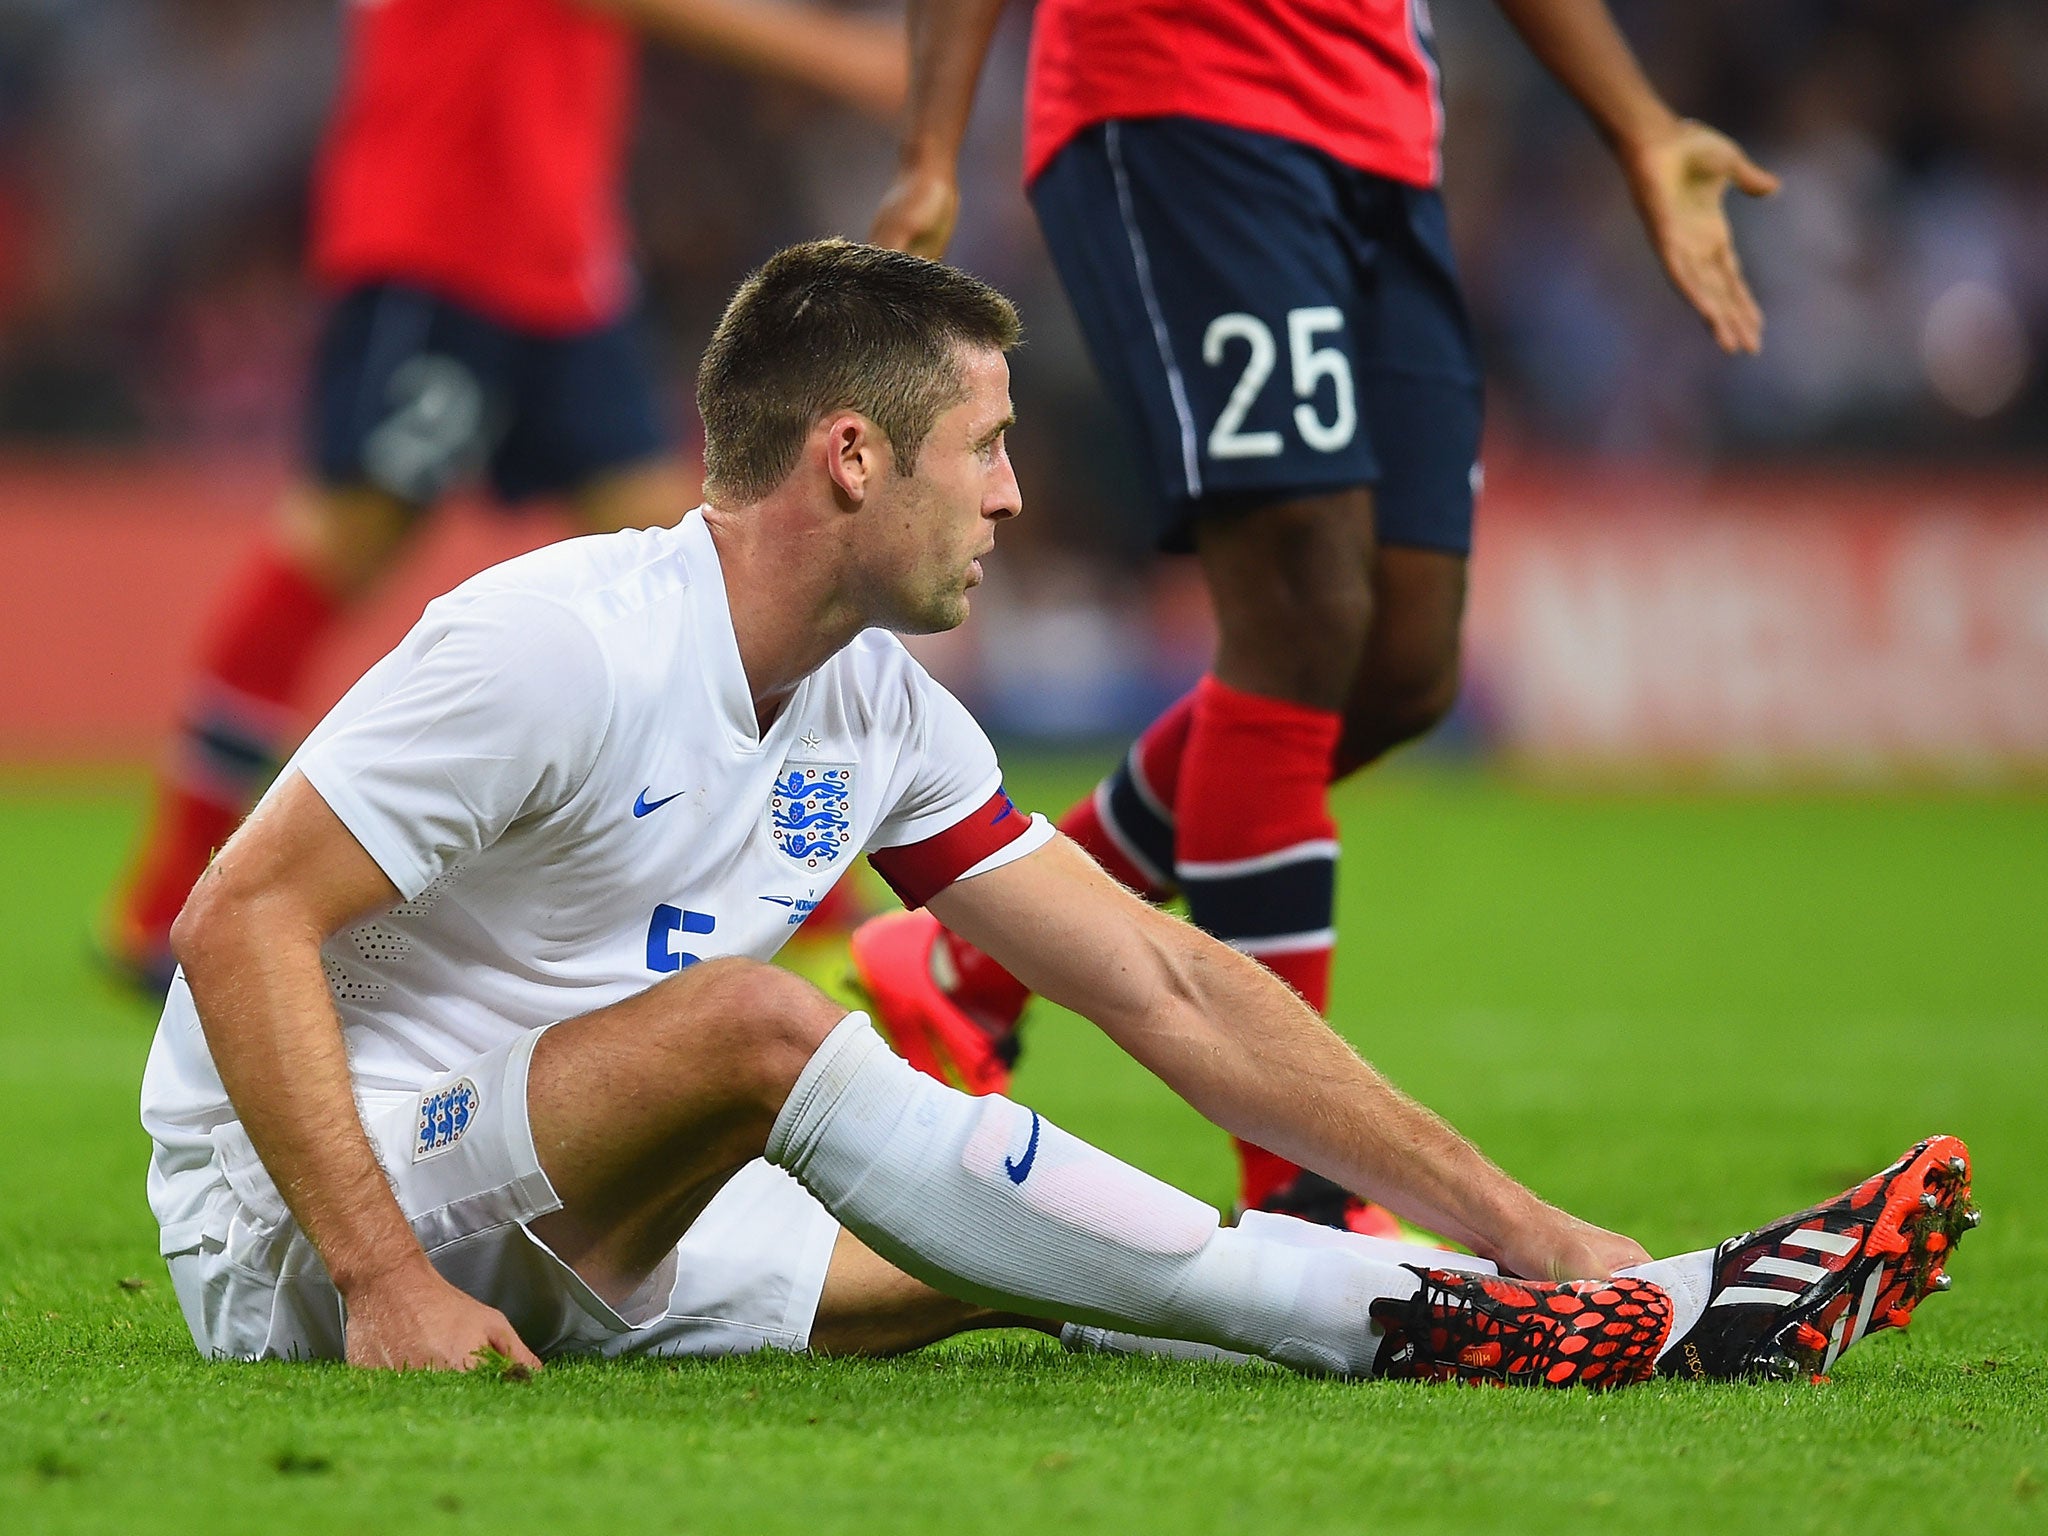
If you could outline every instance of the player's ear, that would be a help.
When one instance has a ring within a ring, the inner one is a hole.
[[[832,481],[838,498],[849,510],[866,502],[887,470],[888,451],[886,440],[874,424],[858,412],[843,411],[827,419],[823,425],[823,452],[826,472]]]

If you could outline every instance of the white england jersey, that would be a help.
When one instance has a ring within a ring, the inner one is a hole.
[[[346,694],[285,767],[304,776],[400,891],[401,902],[332,938],[322,950],[358,1092],[367,1103],[405,1092],[523,1032],[618,1002],[694,962],[723,955],[768,959],[861,850],[902,850],[903,875],[876,859],[910,901],[1041,846],[1051,828],[1010,808],[993,750],[974,720],[886,632],[868,631],[803,681],[763,735],[740,662],[715,546],[704,518],[693,513],[676,528],[574,539],[493,567],[430,605],[411,633]],[[143,1082],[143,1121],[156,1143],[149,1190],[168,1253],[190,1244],[208,1185],[213,1127],[234,1118],[181,974],[169,993]]]

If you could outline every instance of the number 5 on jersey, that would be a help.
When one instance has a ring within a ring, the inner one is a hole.
[[[701,957],[674,949],[674,937],[678,934],[707,935],[715,930],[714,916],[683,909],[664,903],[655,907],[649,925],[646,944],[647,968],[658,973],[673,973],[699,962]]]
[[[1310,449],[1327,454],[1348,446],[1356,436],[1357,418],[1354,382],[1349,360],[1339,347],[1317,344],[1319,337],[1344,330],[1344,314],[1333,305],[1291,309],[1286,317],[1293,392],[1297,399],[1292,415],[1295,430]],[[1218,316],[1205,330],[1202,348],[1203,361],[1212,368],[1224,366],[1232,342],[1243,341],[1248,348],[1240,375],[1209,436],[1207,446],[1212,459],[1276,458],[1284,451],[1283,433],[1274,430],[1244,431],[1244,422],[1274,372],[1278,349],[1270,326],[1245,311]],[[1334,386],[1334,417],[1326,421],[1319,414],[1314,400],[1325,378]]]

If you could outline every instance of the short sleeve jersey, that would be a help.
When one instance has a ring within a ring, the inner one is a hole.
[[[344,697],[286,766],[310,783],[400,892],[398,903],[328,941],[323,955],[359,1094],[401,1093],[526,1031],[620,1001],[698,960],[733,955],[767,959],[863,849],[910,903],[1040,847],[1052,829],[1010,805],[992,747],[970,716],[886,632],[869,631],[807,678],[761,734],[733,633],[715,546],[703,517],[692,514],[678,528],[574,539],[495,567],[432,604],[408,636]],[[207,1183],[211,1128],[233,1116],[181,977],[169,996],[143,1085],[143,1120],[157,1143],[150,1191],[169,1252],[188,1237]]]
[[[1318,148],[1344,164],[1411,185],[1434,186],[1440,177],[1441,95],[1426,0],[1039,0],[1034,19],[1026,105],[1025,180],[1034,180],[1063,145],[1086,128],[1111,119],[1185,116],[1289,138]]]
[[[336,108],[316,167],[312,203],[312,261],[317,276],[334,287],[391,279],[427,287],[506,324],[548,333],[566,333],[614,321],[632,298],[622,180],[636,80],[637,43],[624,23],[569,0],[360,0],[348,8],[346,61]]]

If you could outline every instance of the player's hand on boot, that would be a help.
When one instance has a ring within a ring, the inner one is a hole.
[[[901,169],[885,195],[871,227],[870,239],[873,244],[936,260],[944,258],[953,231],[959,204],[958,184],[952,175],[914,168]]]
[[[1684,119],[1659,139],[1623,150],[1621,164],[1651,242],[1674,285],[1706,322],[1718,345],[1727,353],[1756,353],[1761,349],[1764,316],[1741,271],[1725,208],[1725,195],[1730,185],[1749,196],[1768,196],[1779,190],[1779,178],[1754,164],[1734,141],[1705,124]]]
[[[1610,1277],[1620,1269],[1649,1262],[1650,1256],[1636,1241],[1551,1208],[1540,1221],[1503,1248],[1497,1258],[1506,1271],[1531,1280],[1561,1281]]]
[[[345,1357],[350,1364],[375,1369],[470,1370],[497,1357],[528,1371],[540,1371],[541,1363],[501,1312],[473,1298],[428,1269],[424,1275],[412,1273],[383,1277],[352,1289],[346,1299]]]

